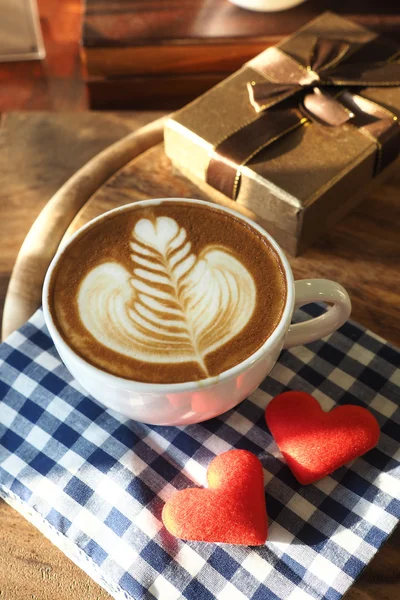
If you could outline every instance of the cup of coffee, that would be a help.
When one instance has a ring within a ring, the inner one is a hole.
[[[246,398],[270,372],[283,348],[314,341],[334,331],[348,319],[351,308],[348,293],[337,283],[321,279],[294,281],[288,261],[279,246],[261,226],[232,210],[203,201],[176,198],[140,201],[110,211],[93,220],[78,231],[60,248],[49,267],[43,287],[43,307],[46,324],[61,358],[75,379],[100,403],[133,419],[151,424],[181,425],[199,422],[216,416],[230,409]],[[290,325],[294,308],[315,301],[325,301],[333,305],[322,315],[301,324]]]

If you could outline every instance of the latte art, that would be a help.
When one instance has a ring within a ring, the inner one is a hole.
[[[126,379],[152,383],[178,383],[214,377],[236,365],[250,356],[266,341],[279,323],[286,300],[286,281],[279,257],[266,238],[249,224],[211,204],[181,200],[166,200],[131,205],[118,211],[112,211],[82,230],[63,251],[52,274],[49,286],[49,306],[55,326],[67,344],[79,355],[97,368]]]
[[[166,363],[197,361],[205,375],[209,374],[204,358],[238,334],[248,323],[253,313],[256,301],[256,288],[251,274],[230,252],[228,248],[216,245],[206,247],[196,256],[192,251],[186,230],[170,217],[159,217],[154,220],[142,219],[135,224],[131,245],[133,268],[131,272],[117,263],[107,262],[96,267],[87,274],[80,287],[78,298],[79,315],[86,328],[100,343],[120,353],[142,361]]]

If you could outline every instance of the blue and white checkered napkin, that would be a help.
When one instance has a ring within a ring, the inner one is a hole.
[[[42,311],[38,312],[0,347],[0,495],[32,522],[83,569],[118,599],[261,600],[337,600],[342,596],[395,527],[400,516],[400,386],[400,352],[358,325],[348,323],[326,340],[283,352],[273,372],[246,401],[222,416],[195,426],[169,427],[143,425],[106,410],[86,395],[61,363],[45,328]],[[172,537],[164,528],[160,519],[163,503],[178,489],[205,485],[207,465],[215,455],[232,448],[249,449],[261,459],[265,473],[270,536],[265,546],[255,548],[207,543],[184,542]],[[326,409],[346,402],[369,407],[378,419],[382,433],[378,447],[314,485],[302,486],[298,484],[285,464],[264,422],[264,407],[273,396],[288,389],[298,389],[313,393]],[[314,305],[306,307],[309,314],[319,314],[321,307]],[[308,313],[298,311],[296,320],[304,320]]]

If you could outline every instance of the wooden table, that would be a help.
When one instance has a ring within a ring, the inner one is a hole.
[[[0,112],[15,110],[84,110],[87,106],[86,91],[83,76],[83,68],[79,53],[79,42],[81,27],[82,0],[37,0],[41,26],[46,52],[46,58],[41,61],[24,61],[0,63]]]
[[[81,165],[104,148],[130,131],[158,117],[162,113],[11,113],[2,115],[0,134],[0,205],[2,209],[0,221],[0,307],[2,307],[9,278],[19,247],[35,218],[51,196]],[[370,197],[338,226],[300,257],[290,260],[296,277],[325,276],[341,281],[349,290],[353,301],[353,318],[400,346],[400,290],[398,284],[398,268],[400,253],[398,196],[400,188],[400,172]],[[72,596],[89,600],[102,600],[110,597],[29,524],[6,504],[0,502],[0,600],[69,600]],[[172,171],[161,147],[154,147],[145,157],[122,171],[97,194],[97,211],[113,192],[122,203],[128,194],[133,198],[166,195],[196,195],[196,187]],[[400,532],[399,528],[348,593],[346,600],[397,600],[400,596]]]

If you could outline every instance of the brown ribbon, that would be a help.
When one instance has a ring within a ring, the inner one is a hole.
[[[346,88],[391,87],[400,85],[400,64],[386,61],[371,62],[368,56],[372,53],[376,56],[386,50],[381,44],[369,43],[366,51],[358,45],[341,40],[318,38],[311,51],[308,63],[305,67],[288,55],[273,46],[250,62],[250,66],[270,80],[259,83],[251,82],[247,84],[250,101],[258,116],[225,138],[214,148],[208,167],[205,181],[231,198],[236,199],[240,182],[241,170],[258,152],[309,120],[328,126],[340,126],[350,122],[363,134],[373,140],[377,147],[377,158],[375,168],[375,175],[396,158],[400,151],[400,127],[396,116],[390,111],[376,103]],[[367,62],[348,62],[355,52],[366,55]]]

